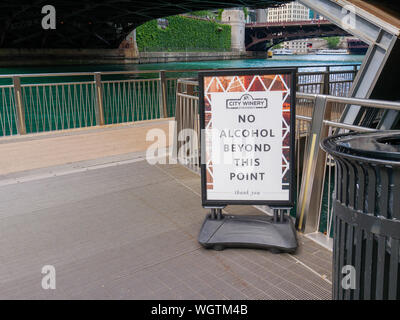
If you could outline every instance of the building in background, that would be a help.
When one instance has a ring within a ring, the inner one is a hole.
[[[300,21],[311,20],[310,15],[310,9],[309,9],[301,4],[296,2],[292,2],[275,8],[267,8],[267,22],[283,22]]]
[[[258,22],[257,19],[257,11],[260,9],[255,9],[247,8],[247,17],[245,17],[246,23],[254,23]]]
[[[301,4],[296,2],[292,2],[275,8],[268,8],[266,11],[266,22],[270,23],[277,22],[282,22],[303,21],[312,20],[314,17],[314,13],[309,9]],[[308,51],[308,39],[301,39],[297,40],[289,41],[283,43],[282,46],[286,49],[290,49],[296,54],[306,54]]]
[[[361,55],[365,55],[369,47],[368,44],[365,43],[361,40],[355,37],[347,37],[346,39],[347,43],[347,47],[350,54]]]
[[[324,19],[323,16],[322,16],[314,11],[310,9],[309,12],[309,18],[315,20],[320,20]]]
[[[268,14],[268,10],[266,9],[256,9],[256,22],[259,23],[264,23],[268,22],[267,16]]]
[[[299,40],[287,41],[282,44],[283,48],[288,49],[290,49],[293,53],[298,54],[307,54],[308,52],[308,47],[309,41],[306,39],[301,39]]]

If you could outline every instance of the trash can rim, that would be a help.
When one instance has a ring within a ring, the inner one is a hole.
[[[327,153],[340,158],[348,158],[359,161],[368,162],[372,162],[378,164],[382,164],[400,166],[400,131],[392,131],[377,131],[362,133],[347,133],[335,135],[324,139],[320,144],[321,148]]]

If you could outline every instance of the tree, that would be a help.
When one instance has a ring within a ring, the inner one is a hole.
[[[222,19],[222,14],[224,10],[225,9],[218,9],[217,18],[220,22]]]
[[[246,7],[242,7],[242,9],[244,13],[245,20],[247,20],[247,18],[249,14],[248,8]]]
[[[324,39],[327,41],[328,48],[331,49],[337,49],[340,42],[340,38],[338,37],[328,37]]]
[[[281,43],[279,43],[270,48],[273,49],[279,49],[283,48],[283,44]]]

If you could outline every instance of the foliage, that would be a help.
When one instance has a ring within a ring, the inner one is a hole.
[[[215,18],[215,13],[211,12],[213,11],[205,10],[201,10],[199,11],[194,11],[189,13],[189,15],[194,16],[202,17]]]
[[[218,9],[217,16],[217,18],[220,22],[222,20],[222,16],[224,9]]]
[[[245,19],[247,19],[247,18],[249,14],[248,8],[247,7],[243,7],[242,10],[243,10]]]
[[[331,49],[337,49],[340,42],[340,37],[326,37],[328,38],[324,38],[327,42],[328,48]]]
[[[281,43],[279,43],[270,48],[273,49],[279,49],[283,48],[283,44]]]
[[[140,26],[136,29],[136,37],[139,51],[185,51],[189,50],[198,51],[229,51],[231,43],[231,30],[230,26],[216,23],[217,22],[200,20],[182,16],[172,16],[167,18],[168,22],[168,26],[164,29],[159,27],[156,20],[150,21]]]

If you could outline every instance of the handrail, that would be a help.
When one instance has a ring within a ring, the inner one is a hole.
[[[371,132],[376,131],[376,129],[368,128],[360,126],[347,124],[329,120],[323,120],[324,124],[329,126],[341,129],[351,130],[361,132]],[[298,120],[310,122],[312,121],[312,117],[304,116],[300,115],[296,115],[296,120]]]
[[[323,123],[326,125],[337,128],[341,129],[345,129],[350,130],[361,132],[372,132],[377,130],[375,129],[369,128],[360,126],[337,122],[328,120],[324,120]]]
[[[198,100],[199,98],[200,97],[190,95],[183,93],[177,93],[177,97],[178,96],[190,99]]]
[[[198,86],[199,84],[200,83],[196,80],[188,79],[182,79],[182,78],[178,80],[178,83],[182,84],[186,84],[194,86]]]
[[[41,77],[59,77],[72,76],[70,77],[77,76],[94,76],[97,72],[67,72],[65,73],[40,73],[34,74],[36,73],[22,74],[11,74],[1,75],[0,73],[0,78],[7,78],[18,77],[22,78]],[[124,74],[150,73],[159,73],[160,70],[133,70],[131,71],[102,71],[97,73],[99,73],[103,75]]]
[[[311,75],[329,74],[331,75],[338,74],[348,73],[351,74],[356,72],[356,70],[336,70],[334,71],[320,71],[302,72],[297,72],[296,76]]]
[[[370,99],[360,98],[354,98],[334,96],[330,95],[318,94],[305,93],[301,92],[296,92],[296,98],[314,100],[318,97],[324,98],[329,102],[334,102],[338,103],[359,105],[367,107],[373,107],[383,109],[387,109],[400,110],[400,102],[396,102],[381,100]],[[192,85],[199,85],[198,81],[186,79],[181,79],[177,82]],[[312,120],[311,119],[303,119],[306,120]],[[362,126],[357,128],[363,128]]]
[[[45,83],[27,84],[21,84],[21,87],[42,87],[59,86],[68,85],[81,84],[79,85],[88,84],[95,84],[95,81],[83,81],[81,82],[69,82],[51,83]],[[13,85],[10,85],[8,86],[13,87]]]
[[[254,22],[245,24],[245,27],[265,27],[286,26],[310,25],[327,24],[333,24],[330,20],[326,19],[314,19],[312,20],[306,20],[286,21],[272,22],[260,23]]]
[[[328,102],[334,102],[338,103],[358,105],[367,107],[371,107],[383,109],[387,109],[400,110],[400,102],[396,102],[381,100],[370,99],[360,98],[354,98],[334,96],[330,95],[319,94],[301,93],[299,92],[295,94],[297,98],[307,99],[314,100],[318,97],[324,99]]]

